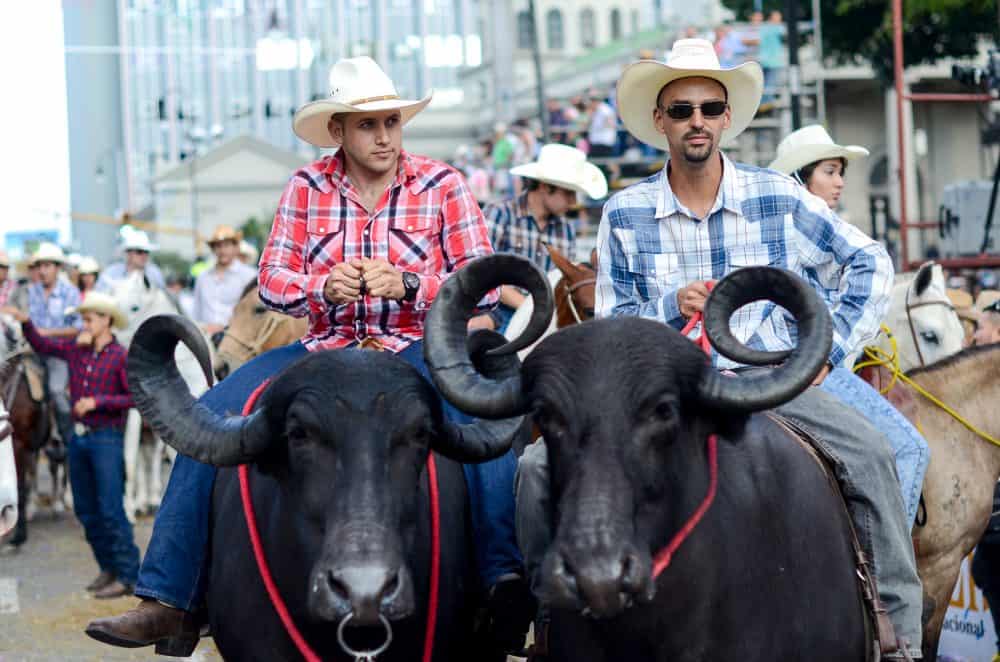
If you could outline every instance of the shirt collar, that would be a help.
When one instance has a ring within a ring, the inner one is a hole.
[[[397,176],[391,187],[406,185],[414,195],[418,195],[433,184],[431,176],[421,170],[407,151],[401,149],[398,164]],[[334,154],[330,156],[322,171],[324,177],[319,178],[318,186],[321,192],[329,193],[336,189],[346,194],[348,182],[344,169],[344,163],[340,150]]]
[[[737,174],[735,166],[723,152],[719,152],[723,163],[723,178],[715,201],[708,215],[710,216],[720,209],[725,209],[733,213],[740,213],[741,203],[737,181]],[[670,186],[668,171],[670,161],[669,157],[658,175],[657,203],[655,217],[659,219],[668,217],[677,213],[681,213],[694,219],[694,215],[680,203]]]

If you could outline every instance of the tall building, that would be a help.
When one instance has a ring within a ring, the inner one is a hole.
[[[236,136],[251,135],[275,146],[307,155],[318,153],[292,134],[290,117],[302,102],[329,95],[328,71],[334,62],[344,56],[371,55],[386,69],[403,97],[417,97],[434,88],[434,101],[407,135],[407,146],[437,156],[449,156],[454,145],[440,135],[452,125],[461,140],[464,93],[457,74],[462,68],[480,65],[482,24],[479,11],[485,0],[127,0],[84,2],[64,0],[73,211],[78,214],[73,230],[81,245],[111,247],[116,228],[81,218],[92,215],[110,217],[124,210],[139,214],[153,203],[152,182],[156,176]]]

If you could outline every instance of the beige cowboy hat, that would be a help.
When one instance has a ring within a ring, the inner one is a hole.
[[[63,250],[58,246],[50,242],[41,242],[31,258],[31,264],[36,265],[41,262],[51,262],[59,264],[64,264],[66,260]]]
[[[257,264],[259,259],[259,253],[255,246],[245,240],[241,240],[239,244],[239,252],[241,256],[243,256],[248,264]]]
[[[307,142],[319,147],[334,147],[338,145],[330,134],[328,124],[332,114],[399,110],[404,125],[430,103],[433,92],[429,91],[422,100],[406,100],[399,97],[392,81],[377,63],[368,56],[340,59],[331,69],[329,79],[332,90],[329,98],[307,103],[296,112],[293,119],[293,129],[296,135]]]
[[[574,190],[596,200],[602,198],[607,194],[608,188],[607,181],[602,171],[596,166],[587,162],[585,153],[573,147],[559,144],[545,144],[540,150],[537,161],[517,166],[509,170],[512,175],[528,178],[563,188]]]
[[[100,271],[100,267],[99,263],[95,258],[88,256],[83,256],[79,262],[77,269],[80,274],[98,274]]]
[[[93,291],[89,291],[84,296],[83,300],[78,306],[67,309],[66,314],[74,314],[86,312],[94,312],[106,315],[111,317],[112,325],[116,328],[125,328],[128,323],[126,317],[117,304],[114,298],[109,295]]]
[[[213,233],[206,243],[210,246],[225,241],[232,241],[238,245],[242,240],[242,232],[239,231],[228,225],[218,225],[213,232]]]
[[[158,247],[150,239],[148,235],[145,231],[131,229],[128,233],[123,233],[123,239],[122,250],[127,251],[132,250],[150,253],[156,251]]]
[[[757,62],[748,62],[732,68],[721,68],[713,44],[703,39],[681,39],[674,43],[665,63],[652,60],[644,60],[628,65],[618,83],[616,97],[622,122],[631,134],[646,144],[665,150],[669,147],[666,137],[654,125],[653,114],[659,92],[669,83],[682,78],[701,77],[716,80],[725,87],[731,112],[731,123],[721,136],[722,140],[729,140],[741,134],[754,118],[763,93],[763,73]]]
[[[803,127],[789,134],[778,145],[776,157],[768,167],[774,170],[790,175],[805,166],[815,162],[828,159],[843,158],[847,160],[869,155],[869,150],[861,146],[836,144],[823,126],[815,124]]]

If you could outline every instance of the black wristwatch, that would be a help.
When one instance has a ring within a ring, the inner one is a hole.
[[[416,299],[416,296],[420,287],[420,278],[416,273],[410,272],[402,272],[402,279],[404,287],[404,294],[401,301],[412,302]]]

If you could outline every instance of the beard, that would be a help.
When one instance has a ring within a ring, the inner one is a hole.
[[[689,163],[702,163],[708,160],[714,151],[716,146],[713,135],[706,131],[690,132],[684,136],[683,158]],[[688,142],[688,138],[704,136],[709,141],[701,145],[693,145]]]

